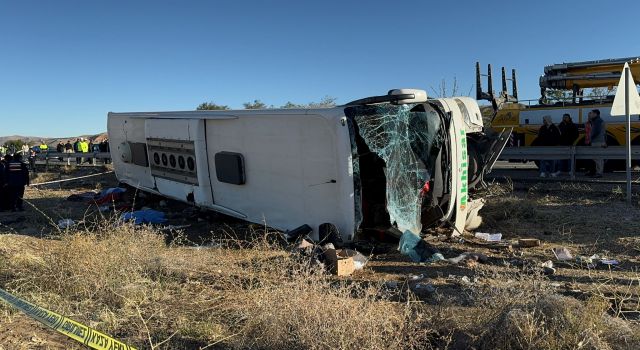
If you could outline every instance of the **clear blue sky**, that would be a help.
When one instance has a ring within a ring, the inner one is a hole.
[[[330,95],[344,103],[356,98],[385,93],[389,88],[406,87],[425,88],[430,94],[444,79],[450,84],[456,76],[461,94],[467,95],[474,82],[475,61],[494,64],[495,85],[499,89],[499,66],[517,68],[521,98],[538,98],[538,78],[545,65],[567,61],[640,56],[637,19],[640,1],[431,1],[339,1],[174,1],[0,0],[0,135],[69,136],[106,131],[107,111],[193,110],[200,102],[211,101],[240,109],[243,102],[259,99],[268,104],[280,105],[288,101],[306,103]]]

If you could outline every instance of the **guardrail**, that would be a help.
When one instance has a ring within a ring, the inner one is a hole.
[[[108,152],[88,152],[84,153],[80,152],[69,153],[51,152],[37,153],[35,157],[36,161],[40,161],[44,160],[46,169],[53,164],[62,164],[66,162],[67,164],[75,162],[77,158],[86,159],[91,159],[91,164],[96,166],[96,159],[101,159],[106,162],[111,159],[111,154]],[[59,162],[49,162],[54,159],[59,160]]]
[[[626,160],[626,146],[591,147],[587,146],[537,146],[533,147],[505,147],[498,158],[500,160],[570,160],[571,168],[570,172],[571,178],[575,178],[575,168],[576,160],[593,160],[597,159],[612,160]],[[640,160],[640,146],[631,146],[631,158],[634,160]]]
[[[48,152],[44,153],[37,153],[35,158],[41,160],[45,160],[48,158],[68,158],[85,157],[89,157],[101,159],[111,159],[111,155],[110,152],[88,152],[84,153],[80,152],[75,153]]]

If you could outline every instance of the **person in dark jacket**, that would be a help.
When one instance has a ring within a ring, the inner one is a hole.
[[[100,152],[110,152],[108,139],[106,139],[100,143]],[[105,164],[109,164],[110,162],[110,158],[105,158],[104,161]]]
[[[66,144],[65,142],[64,151],[66,153],[73,153],[74,151],[74,150],[73,146],[69,140],[67,140]],[[69,167],[70,163],[70,157],[67,157],[67,164]]]
[[[34,174],[37,172],[36,167],[36,154],[34,150],[32,149],[30,149],[29,155],[28,157],[29,167]]]
[[[59,142],[56,147],[56,152],[60,153],[64,153],[64,144],[63,146],[62,142]],[[58,157],[58,159],[61,163],[63,161],[63,157]]]
[[[6,191],[6,164],[4,160],[5,159],[0,159],[0,211],[6,210],[8,207],[8,195]]]
[[[597,109],[593,109],[595,110],[590,111],[588,115],[591,126],[590,135],[591,147],[600,147],[607,148],[606,139],[606,124],[600,115],[600,111]],[[595,167],[595,173],[591,174],[594,177],[599,178],[603,176],[604,164],[604,159],[594,159]]]
[[[560,131],[556,125],[552,122],[551,116],[547,115],[543,117],[543,124],[539,130],[538,137],[538,146],[558,146],[560,143]],[[546,177],[550,175],[554,177],[560,174],[559,173],[556,168],[556,160],[542,160],[540,163],[540,177]]]
[[[575,142],[579,137],[578,126],[574,124],[569,113],[564,113],[562,122],[558,126],[560,133],[560,145],[565,146],[573,146]],[[570,171],[570,160],[562,160],[558,162],[559,166],[557,170],[566,172]]]
[[[80,153],[82,152],[80,148],[80,139],[76,139],[76,140],[73,145],[74,152],[76,153]],[[76,157],[76,164],[79,165],[81,164],[82,160],[82,158],[80,157]]]
[[[9,208],[13,211],[20,210],[18,211],[23,211],[23,199],[25,186],[29,185],[29,172],[27,166],[22,161],[22,157],[20,154],[16,154],[12,160],[7,165],[6,173],[7,191],[8,189]]]

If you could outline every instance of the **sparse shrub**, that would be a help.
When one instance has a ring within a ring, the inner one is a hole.
[[[640,334],[632,330],[628,324],[618,321],[605,313],[609,306],[601,299],[593,298],[584,303],[572,298],[552,294],[543,296],[529,302],[504,308],[492,332],[488,333],[482,340],[482,348],[501,349],[634,349],[640,348]]]

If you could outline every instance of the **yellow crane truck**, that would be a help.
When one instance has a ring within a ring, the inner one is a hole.
[[[514,128],[509,146],[536,146],[538,134],[544,116],[549,115],[555,123],[559,123],[566,112],[579,127],[580,134],[575,145],[584,145],[584,126],[588,112],[594,109],[600,110],[601,116],[606,123],[607,145],[625,145],[625,118],[611,116],[610,112],[614,96],[609,94],[602,96],[584,96],[585,89],[600,88],[608,88],[609,92],[617,85],[625,62],[629,62],[632,75],[636,82],[640,81],[640,58],[628,57],[624,58],[554,64],[545,67],[539,82],[541,93],[540,100],[518,100],[515,70],[512,70],[511,80],[506,78],[504,66],[502,70],[502,92],[496,96],[492,90],[491,65],[488,66],[488,92],[482,91],[480,65],[476,62],[476,86],[477,98],[491,101],[493,108],[491,119],[491,127],[495,130]],[[640,146],[640,116],[632,116],[631,133],[631,144]],[[507,79],[512,81],[512,94],[507,93]],[[552,100],[549,95],[555,95]]]

